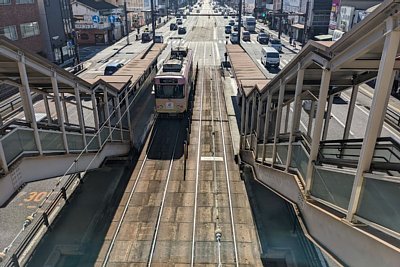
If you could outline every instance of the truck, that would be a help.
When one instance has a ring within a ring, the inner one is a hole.
[[[246,30],[250,32],[255,32],[256,24],[256,19],[252,16],[246,16],[243,21],[243,25]]]

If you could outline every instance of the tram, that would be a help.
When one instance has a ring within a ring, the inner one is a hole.
[[[154,79],[155,108],[157,113],[161,115],[176,116],[184,113],[188,110],[189,98],[194,85],[193,58],[193,51],[184,46],[171,47],[171,52],[168,58],[164,62],[162,67],[157,74]]]

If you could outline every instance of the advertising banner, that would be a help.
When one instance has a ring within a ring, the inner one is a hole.
[[[332,33],[336,28],[337,30],[337,26],[338,16],[339,12],[340,0],[332,0],[332,6],[330,16],[329,29],[329,33],[332,34]]]

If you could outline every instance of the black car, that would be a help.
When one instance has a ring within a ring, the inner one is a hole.
[[[106,66],[104,71],[104,75],[112,75],[119,69],[124,65],[121,63],[111,63]]]
[[[178,34],[186,34],[186,27],[179,27],[178,30]]]
[[[235,24],[233,27],[233,31],[238,31],[238,24]]]
[[[143,33],[142,34],[142,43],[148,42],[151,41],[153,36],[151,32],[145,32]]]
[[[170,26],[170,30],[177,30],[178,28],[177,24],[173,23],[171,23]]]
[[[268,44],[269,40],[269,36],[266,33],[260,32],[257,37],[257,41],[261,44]]]

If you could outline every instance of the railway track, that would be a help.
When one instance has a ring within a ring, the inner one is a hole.
[[[172,166],[176,156],[179,138],[182,134],[181,128],[183,120],[159,120],[158,118],[151,132],[151,135],[145,147],[146,152],[139,168],[137,172],[131,175],[136,177],[129,191],[129,195],[126,202],[123,206],[123,210],[118,222],[109,246],[106,253],[102,266],[107,266],[112,252],[114,248],[119,235],[127,234],[121,231],[125,219],[127,218],[129,207],[135,204],[138,200],[147,198],[143,195],[149,195],[149,200],[154,191],[161,195],[160,203],[153,206],[154,208],[149,211],[145,212],[147,219],[143,218],[142,220],[149,224],[147,228],[146,235],[151,237],[151,244],[147,260],[147,266],[151,266],[153,258],[162,216],[164,211],[166,196],[171,175]],[[144,185],[149,184],[152,179],[156,180],[154,189],[147,192],[143,192]],[[161,138],[165,133],[166,128],[170,130],[167,138]],[[154,177],[149,176],[149,169],[155,169]],[[162,164],[156,164],[160,161],[163,161]],[[164,164],[167,160],[168,165]],[[164,175],[166,169],[168,172]],[[161,172],[161,175],[156,174]]]
[[[194,266],[212,265],[217,266],[238,266],[244,264],[259,267],[257,244],[251,214],[240,177],[238,168],[234,163],[228,131],[229,127],[224,105],[220,73],[218,69],[217,48],[213,42],[192,42],[188,41],[188,46],[194,50],[195,60],[199,66],[196,88],[194,96],[195,102],[193,110],[190,130],[187,118],[162,120],[157,119],[126,189],[97,260],[103,267],[118,263],[128,263],[143,266],[173,266],[178,264]],[[239,231],[235,226],[235,215],[239,218]],[[188,158],[184,157],[188,150]]]

